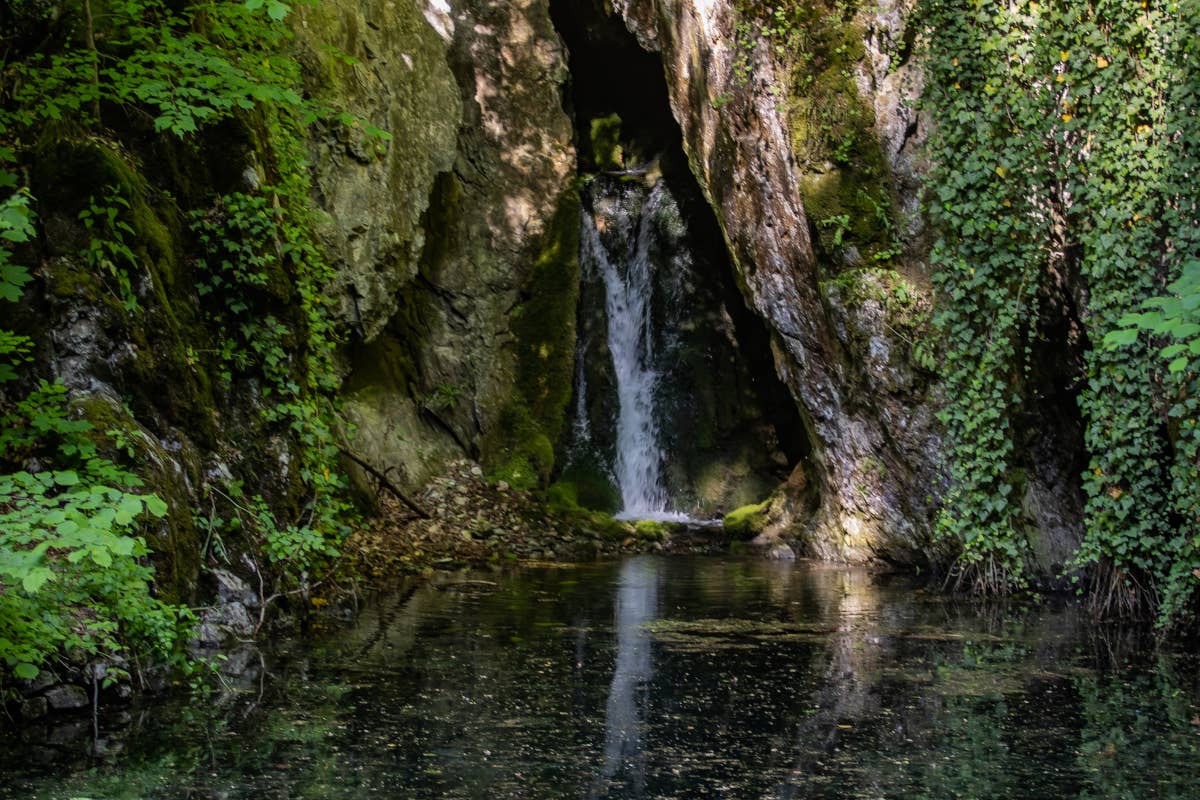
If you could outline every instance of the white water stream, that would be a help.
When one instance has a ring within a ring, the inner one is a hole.
[[[593,269],[602,278],[606,291],[607,342],[613,361],[619,405],[617,418],[615,476],[624,503],[618,519],[651,519],[663,521],[686,521],[689,517],[672,509],[660,473],[663,456],[655,414],[655,398],[659,377],[654,367],[650,304],[652,292],[650,249],[656,213],[665,191],[658,185],[650,192],[642,209],[636,237],[632,239],[629,251],[615,260],[604,245],[594,220],[590,215],[584,215],[582,253],[586,268]]]

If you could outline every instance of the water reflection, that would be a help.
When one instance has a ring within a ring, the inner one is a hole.
[[[650,635],[645,625],[657,618],[659,570],[663,562],[649,557],[629,559],[621,565],[614,604],[616,651],[615,667],[606,705],[604,762],[599,779],[591,788],[590,797],[599,797],[610,780],[622,772],[628,777],[629,797],[642,798],[645,790],[645,760],[640,741],[641,711],[638,693],[646,690],[653,675]]]
[[[1093,625],[1070,604],[1025,610],[982,608],[923,593],[913,584],[853,570],[792,568],[750,560],[638,558],[618,564],[564,569],[524,569],[504,575],[446,576],[434,584],[375,603],[353,626],[269,660],[263,690],[207,704],[189,702],[115,710],[100,719],[108,755],[93,757],[87,718],[0,732],[0,798],[323,798],[500,798],[886,798],[1194,798],[1200,779],[1200,687],[1195,654],[1155,651],[1143,631]]]

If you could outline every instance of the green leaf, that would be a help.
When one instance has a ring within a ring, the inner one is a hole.
[[[75,486],[79,484],[80,480],[78,474],[72,470],[65,470],[63,471],[55,471],[53,474],[53,480],[57,485],[65,487]]]
[[[54,578],[54,573],[49,569],[45,567],[35,567],[26,574],[22,579],[22,586],[28,593],[36,593],[45,583]]]
[[[37,666],[27,662],[23,662],[17,664],[13,669],[13,673],[18,679],[27,680],[32,680],[36,678],[40,671]]]
[[[156,495],[148,495],[144,497],[146,510],[155,517],[160,518],[164,517],[168,511],[168,505]]]
[[[1126,346],[1134,343],[1137,339],[1139,331],[1135,328],[1112,331],[1105,336],[1103,342],[1104,346],[1110,349],[1121,346]]]

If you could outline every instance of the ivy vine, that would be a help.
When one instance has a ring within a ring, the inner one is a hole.
[[[1138,324],[1153,334],[1191,336],[1187,327],[1158,327],[1154,315],[1182,309],[1190,287],[1179,282],[1183,263],[1198,256],[1196,227],[1197,51],[1200,17],[1196,2],[1095,0],[1068,2],[925,0],[922,7],[928,75],[927,107],[934,118],[928,208],[938,239],[934,248],[947,401],[942,417],[948,433],[950,486],[938,531],[960,543],[959,579],[984,592],[1004,593],[1024,587],[1032,550],[1021,514],[1024,475],[1016,461],[1014,421],[1022,403],[1043,292],[1056,275],[1082,288],[1079,316],[1088,346],[1080,405],[1090,466],[1082,479],[1086,497],[1086,534],[1073,565],[1091,575],[1096,608],[1116,615],[1156,608],[1163,625],[1177,618],[1197,591],[1197,539],[1196,367],[1187,341],[1168,344],[1168,363],[1155,357],[1163,343],[1131,333]],[[1170,289],[1183,297],[1146,302]]]

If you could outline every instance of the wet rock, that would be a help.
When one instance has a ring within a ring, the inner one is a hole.
[[[28,696],[34,695],[39,693],[58,682],[58,678],[52,673],[46,670],[41,670],[36,678],[30,681],[23,682],[21,686],[23,695]]]
[[[22,701],[20,705],[20,712],[23,719],[28,720],[38,719],[46,715],[49,710],[48,700],[44,697],[32,697]]]
[[[858,562],[884,557],[898,562],[922,558],[932,547],[932,488],[938,486],[938,444],[930,394],[907,390],[908,376],[895,366],[893,340],[867,335],[861,347],[840,347],[835,318],[821,291],[829,267],[810,239],[815,222],[802,200],[807,178],[796,160],[784,104],[766,88],[786,85],[786,76],[766,46],[744,53],[737,37],[738,5],[728,0],[614,0],[614,8],[643,45],[660,54],[667,78],[673,115],[681,125],[688,163],[717,217],[747,304],[769,327],[776,370],[803,411],[813,448],[811,477],[821,488],[818,508],[790,532],[805,535],[805,547],[825,559]],[[920,166],[908,156],[917,143],[909,133],[915,119],[903,105],[917,78],[884,57],[898,54],[907,3],[889,0],[876,11],[863,10],[854,24],[876,39],[857,71],[859,99],[883,117],[879,135],[885,158],[897,171]],[[886,381],[879,386],[861,365],[870,362],[887,368]],[[922,272],[920,249],[905,253],[904,270]],[[905,185],[880,188],[908,192]]]
[[[259,602],[258,593],[252,588],[248,582],[228,570],[218,568],[211,571],[217,583],[217,594],[219,603],[223,604],[240,603],[248,608],[256,607]]]
[[[75,721],[57,725],[52,728],[45,740],[47,744],[61,747],[78,742],[90,736],[91,728],[89,723],[81,721]]]
[[[82,688],[71,685],[60,685],[52,688],[45,693],[44,698],[52,709],[60,711],[82,708],[91,704],[87,694]]]
[[[785,543],[781,542],[776,544],[767,552],[766,557],[768,560],[779,561],[794,561],[796,557],[795,553],[790,546]]]
[[[200,614],[200,624],[197,630],[195,644],[202,647],[215,647],[231,638],[246,638],[253,635],[256,626],[245,605],[238,601],[206,609]]]

